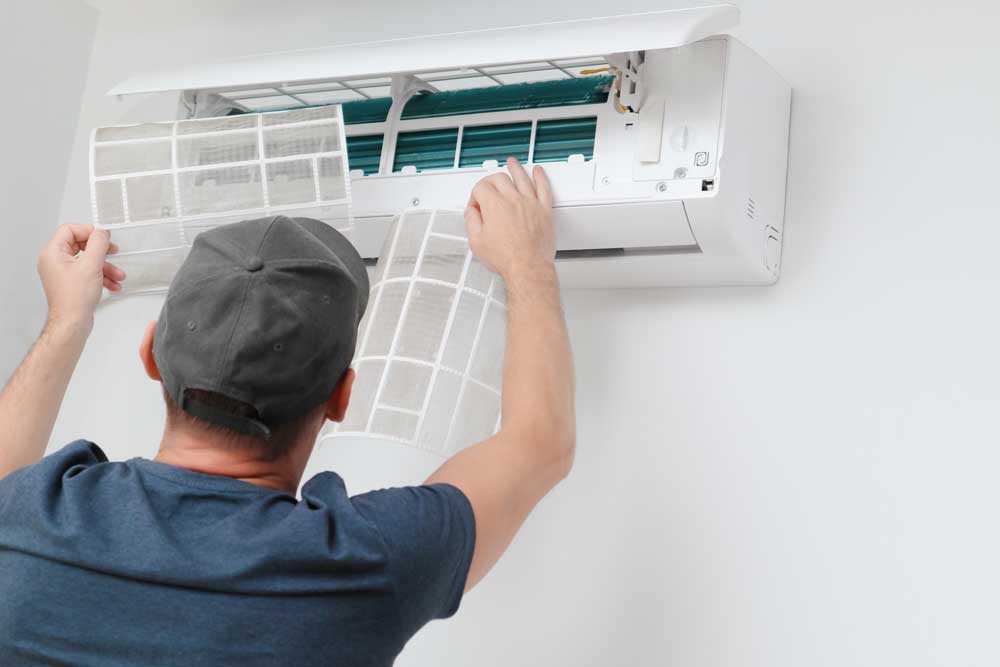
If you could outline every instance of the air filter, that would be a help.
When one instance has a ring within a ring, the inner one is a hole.
[[[490,436],[499,426],[502,368],[506,329],[506,298],[503,281],[473,257],[468,245],[462,211],[447,210],[409,210],[395,218],[376,267],[367,313],[361,324],[357,354],[353,365],[358,375],[345,421],[330,427],[324,437],[358,436],[404,444],[447,455]]]
[[[278,213],[317,219],[350,234],[350,185],[342,114],[339,105],[289,111],[95,129],[91,143],[91,192],[94,223],[108,228],[120,249],[114,260],[126,273],[122,294],[165,290],[198,233],[221,225]]]

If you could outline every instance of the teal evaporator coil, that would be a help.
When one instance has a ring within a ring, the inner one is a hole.
[[[596,117],[545,120],[537,123],[533,161],[537,163],[546,162],[565,161],[570,155],[582,154],[585,160],[592,160],[596,129]]]
[[[613,76],[591,76],[580,78],[417,94],[407,103],[401,115],[401,121],[456,116],[478,113],[499,112],[605,103]],[[531,121],[464,126],[459,146],[458,127],[428,130],[401,131],[397,137],[393,166],[394,173],[410,165],[420,172],[454,168],[458,152],[457,167],[477,167],[489,160],[503,161],[512,156],[527,162],[531,143]],[[592,159],[596,127],[596,117],[537,120],[533,162],[566,161],[571,155],[580,154],[587,160]],[[351,170],[362,170],[365,175],[377,173],[383,138],[378,134],[348,137],[348,157]],[[391,106],[391,98],[379,98],[343,103],[345,125],[385,122]]]
[[[370,135],[350,136],[346,140],[349,164],[349,170],[360,170],[366,175],[378,173],[383,142],[383,134],[371,134]]]
[[[531,135],[531,122],[514,123],[480,126],[464,127],[461,150],[458,167],[478,167],[488,160],[495,160],[501,164],[507,157],[514,157],[523,162],[528,161]]]
[[[401,115],[402,120],[443,117],[477,113],[496,112],[605,103],[614,76],[592,76],[579,78],[505,85],[441,92],[417,94],[406,105]],[[346,108],[357,101],[345,104],[345,119],[349,117]]]
[[[389,97],[367,99],[348,102],[342,105],[345,124],[348,125],[370,123],[380,123],[386,120],[393,100]]]
[[[393,170],[397,172],[408,166],[413,166],[419,171],[452,168],[454,164],[455,155],[457,147],[458,133],[458,128],[448,128],[399,133],[397,139]]]

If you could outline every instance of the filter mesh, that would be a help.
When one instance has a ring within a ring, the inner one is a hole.
[[[359,436],[388,440],[447,455],[492,435],[499,424],[502,368],[506,328],[506,307],[500,296],[504,293],[501,279],[478,262],[470,253],[461,212],[448,210],[410,210],[396,217],[379,256],[367,312],[361,325],[355,368],[358,376],[355,391],[345,421],[331,428],[329,437]]]
[[[342,109],[337,105],[320,108],[96,129],[91,140],[91,200],[94,223],[111,229],[112,239],[122,248],[114,261],[128,273],[121,294],[165,290],[198,233],[225,224],[279,213],[319,219],[349,236],[351,229],[349,171],[347,167]]]

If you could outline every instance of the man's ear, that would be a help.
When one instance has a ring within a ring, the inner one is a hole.
[[[157,322],[153,321],[148,324],[145,330],[139,349],[139,355],[147,375],[154,381],[161,381],[161,377],[153,355],[153,338]]]
[[[325,418],[329,420],[339,422],[343,420],[346,414],[355,377],[354,369],[349,367],[345,372],[326,404]]]

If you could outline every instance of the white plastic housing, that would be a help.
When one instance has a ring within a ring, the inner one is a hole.
[[[273,54],[152,73],[131,79],[111,91],[119,94],[173,89],[201,93],[267,88],[298,91],[325,81],[353,93],[350,84],[378,76],[391,83],[397,102],[386,122],[347,126],[347,135],[384,134],[380,173],[351,176],[354,241],[364,257],[376,258],[393,216],[409,208],[462,208],[475,181],[500,167],[494,163],[472,168],[456,168],[422,172],[393,172],[392,148],[399,133],[417,130],[466,126],[557,119],[595,116],[597,126],[592,159],[577,155],[544,165],[555,190],[559,274],[565,287],[602,287],[768,284],[777,280],[780,269],[791,89],[771,67],[734,37],[715,34],[738,25],[738,10],[728,4],[710,7],[509,28]],[[610,95],[606,103],[400,120],[398,113],[408,91],[432,79],[431,69],[482,71],[492,65],[596,56],[632,73],[635,90]]]
[[[783,221],[791,88],[757,55],[733,37],[720,36],[681,47],[646,52],[642,75],[646,98],[639,113],[619,113],[611,97],[606,104],[587,105],[397,121],[395,132],[545,119],[597,116],[597,132],[592,159],[544,164],[554,190],[560,278],[566,287],[602,287],[767,284],[778,279]],[[352,175],[355,242],[364,256],[376,257],[393,213],[409,207],[462,208],[474,183],[500,166],[409,173]],[[387,123],[347,126],[348,136],[391,131]],[[639,153],[650,154],[650,136],[656,142],[655,161],[643,162]],[[642,130],[652,122],[655,131]]]

